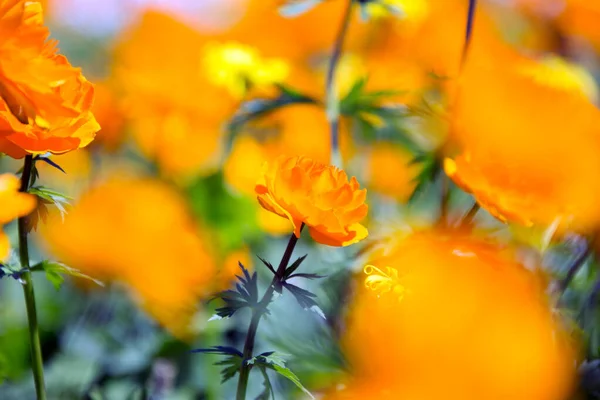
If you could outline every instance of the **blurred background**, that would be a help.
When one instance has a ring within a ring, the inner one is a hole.
[[[96,85],[95,115],[103,129],[87,149],[51,157],[65,172],[40,162],[38,183],[65,195],[65,213],[52,204],[41,203],[35,213],[38,222],[33,235],[33,263],[51,257],[103,282],[103,287],[88,279],[35,276],[48,393],[51,399],[159,399],[233,399],[236,379],[220,384],[219,357],[189,353],[190,349],[220,345],[242,347],[248,315],[240,312],[230,319],[211,319],[219,301],[208,302],[213,293],[227,288],[239,272],[238,261],[267,281],[268,275],[256,255],[277,263],[292,230],[287,221],[260,208],[252,191],[263,162],[280,154],[302,154],[323,162],[331,162],[332,147],[325,109],[325,72],[347,2],[342,0],[285,4],[277,0],[45,0],[46,20],[63,53]],[[317,392],[335,385],[346,367],[337,343],[351,290],[351,275],[362,269],[361,252],[391,230],[406,225],[425,226],[438,218],[439,184],[434,154],[448,133],[444,113],[445,84],[459,69],[467,15],[467,1],[391,0],[383,4],[360,1],[352,17],[336,75],[336,93],[342,104],[339,155],[343,168],[369,190],[371,242],[354,248],[332,248],[314,245],[306,234],[295,253],[309,255],[304,268],[327,278],[302,284],[317,295],[318,310],[306,311],[286,295],[277,300],[259,329],[258,351],[275,349],[289,355],[289,366],[309,389]],[[498,40],[522,53],[559,62],[579,77],[578,84],[594,103],[597,97],[600,3],[587,0],[489,0],[480,2],[473,48],[488,48]],[[0,290],[0,399],[33,399],[25,309],[18,282],[2,280]],[[457,219],[471,207],[471,197],[452,186],[450,203]],[[290,382],[273,379],[277,399],[301,397]],[[485,214],[478,221],[499,236],[508,236],[508,230]],[[0,158],[2,171],[18,171],[21,161]],[[251,378],[250,396],[259,394],[263,381]],[[592,281],[591,272],[575,286],[585,291]],[[569,300],[576,304],[581,300],[575,289]],[[15,238],[15,226],[6,227]]]

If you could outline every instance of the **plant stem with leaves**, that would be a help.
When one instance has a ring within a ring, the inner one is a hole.
[[[325,93],[327,118],[330,126],[331,144],[331,148],[332,154],[331,159],[331,163],[341,167],[341,156],[339,148],[339,130],[340,110],[336,80],[336,71],[343,51],[343,47],[352,14],[353,6],[355,0],[347,0],[347,6],[343,15],[341,25],[336,38],[332,49],[326,77],[326,86]]]
[[[236,397],[237,400],[245,400],[248,382],[251,365],[246,362],[252,358],[254,348],[256,335],[259,323],[268,306],[271,301],[276,288],[280,286],[285,277],[284,273],[289,263],[298,239],[293,232],[292,233],[279,265],[269,286],[257,306],[253,308],[252,313],[251,321],[248,329],[244,346]]]
[[[27,216],[18,219],[19,254],[21,267],[24,271],[21,275],[22,284],[27,312],[30,347],[32,364],[32,369],[37,397],[38,400],[45,400],[46,398],[44,378],[43,361],[39,336],[39,331],[33,283],[31,275],[29,261]],[[33,168],[33,156],[26,155],[21,180],[20,192],[28,192]]]

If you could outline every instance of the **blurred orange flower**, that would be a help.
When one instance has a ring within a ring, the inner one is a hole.
[[[211,173],[216,169],[220,160],[223,134],[221,126],[232,113],[235,102],[225,87],[219,87],[212,84],[205,70],[203,51],[208,39],[199,32],[168,15],[150,11],[142,16],[142,20],[126,33],[116,51],[115,73],[124,93],[126,112],[131,122],[133,136],[143,153],[148,157],[156,161],[167,174],[200,175]]]
[[[409,399],[498,400],[503,399],[564,400],[572,388],[576,362],[573,344],[553,314],[550,303],[545,294],[545,280],[541,274],[530,271],[517,262],[511,250],[471,237],[440,231],[429,231],[412,234],[392,244],[370,261],[375,265],[367,268],[367,285],[361,285],[350,307],[346,329],[341,340],[351,367],[347,388],[329,397],[343,399],[379,398],[386,399]],[[365,275],[360,275],[360,282],[365,281]]]
[[[105,149],[109,151],[115,151],[121,144],[124,138],[125,118],[124,111],[121,102],[116,93],[112,83],[106,82],[97,82],[95,86],[95,98],[92,110],[101,127],[94,143],[100,145]]]
[[[563,31],[571,35],[587,39],[596,49],[600,49],[600,32],[597,24],[600,17],[600,3],[595,1],[583,0],[565,0],[561,1],[549,2],[554,5],[556,9],[562,11],[558,17],[558,25]]]
[[[192,332],[190,325],[192,316],[197,309],[198,299],[210,293],[217,271],[214,260],[205,242],[198,236],[197,228],[187,210],[185,200],[165,184],[149,179],[113,179],[85,193],[65,218],[64,224],[58,217],[51,221],[43,231],[44,237],[53,253],[63,261],[94,277],[115,280],[125,283],[132,291],[133,295],[148,312],[175,335],[185,337]]]
[[[36,200],[35,196],[28,194],[19,192],[20,186],[20,179],[11,174],[2,174],[0,177],[0,204],[2,205],[0,213],[0,226],[8,223],[13,220],[26,215],[32,212],[36,205]],[[9,255],[10,245],[8,236],[0,229],[0,261],[5,261]]]
[[[56,41],[48,39],[49,31],[43,24],[41,5],[37,2],[21,0],[10,0],[0,3],[0,95],[3,101],[0,105],[0,151],[18,159],[27,154],[63,153],[86,146],[92,141],[99,127],[91,112],[93,97],[93,87],[82,75],[80,69],[72,67],[64,56],[57,53]]]
[[[345,246],[358,242],[368,235],[367,229],[359,222],[367,215],[368,207],[364,202],[366,197],[366,189],[361,190],[355,176],[349,181],[345,172],[335,167],[326,165],[305,157],[293,157],[281,156],[265,164],[263,174],[255,188],[259,202],[263,208],[289,220],[292,224],[296,237],[300,236],[301,225],[306,224],[313,239],[317,242],[332,246]]]
[[[579,84],[574,84],[576,78],[562,67],[538,66],[543,73],[543,80],[530,71],[532,60],[516,60],[499,68],[467,66],[460,82],[460,90],[452,116],[452,132],[462,148],[462,154],[445,162],[445,171],[459,186],[474,194],[479,203],[498,218],[526,225],[538,224],[545,226],[556,223],[562,228],[587,231],[600,224],[600,211],[595,200],[600,194],[600,111],[589,101]]]
[[[407,201],[414,189],[416,184],[414,180],[418,171],[416,165],[410,165],[411,157],[410,153],[398,146],[391,143],[387,143],[377,142],[370,150],[367,157],[366,174],[366,180],[370,189],[381,194],[395,198],[402,202]]]

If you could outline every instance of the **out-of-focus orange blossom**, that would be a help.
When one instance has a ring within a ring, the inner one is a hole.
[[[222,125],[232,113],[235,102],[226,89],[212,84],[206,75],[202,53],[208,39],[197,31],[167,15],[149,11],[144,15],[139,23],[126,33],[116,52],[116,62],[115,71],[125,96],[127,114],[131,123],[133,136],[142,151],[150,158],[156,160],[167,174],[191,175],[211,173],[217,166],[222,145]]]
[[[463,148],[461,154],[452,160],[447,160],[445,166],[447,174],[462,188],[473,193],[479,203],[498,218],[526,225],[538,224],[545,226],[558,222],[560,228],[586,231],[597,226],[600,221],[600,212],[594,199],[600,195],[600,112],[582,92],[588,83],[577,80],[579,76],[563,66],[556,67],[540,64],[536,73],[533,60],[518,59],[499,68],[475,66],[468,66],[460,82],[460,90],[452,116],[452,131]]]
[[[126,119],[121,100],[115,91],[114,83],[106,81],[104,82],[96,82],[95,89],[95,97],[92,109],[94,115],[100,124],[101,128],[97,135],[94,143],[100,145],[108,151],[115,151],[121,144],[124,138],[125,119]]]
[[[0,215],[0,227],[20,217],[22,217],[32,212],[36,205],[36,198],[29,194],[19,192],[20,186],[20,179],[11,174],[2,174],[0,177],[0,204],[2,204]],[[9,255],[10,247],[9,237],[0,229],[0,261],[5,261]]]
[[[58,54],[56,40],[48,40],[49,31],[43,24],[41,4],[32,1],[18,0],[8,0],[0,3],[0,95],[3,100],[0,105],[0,151],[18,159],[28,154],[63,153],[86,146],[92,141],[99,127],[91,112],[93,97],[93,87],[82,75],[80,69],[72,67],[64,56]]]
[[[240,21],[221,35],[226,39],[241,40],[254,46],[266,57],[280,57],[291,60],[297,63],[309,62],[309,58],[328,53],[338,31],[347,2],[343,0],[330,0],[322,2],[310,10],[300,15],[288,18],[280,14],[279,8],[287,2],[283,0],[247,0],[244,14]],[[349,46],[362,41],[362,37],[367,25],[360,22],[360,17],[357,12],[352,19],[346,42]],[[269,27],[270,34],[265,34],[265,27]]]
[[[159,322],[177,336],[184,337],[191,333],[189,324],[200,299],[213,291],[217,270],[214,258],[208,250],[206,242],[198,236],[197,228],[188,212],[184,199],[167,185],[150,179],[119,179],[115,178],[85,193],[65,218],[64,223],[58,218],[51,221],[43,230],[43,235],[51,250],[60,260],[94,277],[122,282],[130,288],[135,299]]]
[[[460,400],[499,399],[564,400],[572,389],[576,362],[573,344],[553,313],[545,292],[545,278],[516,262],[511,251],[475,238],[441,231],[429,231],[410,235],[387,248],[387,254],[380,254],[370,261],[376,266],[369,269],[369,287],[364,287],[365,275],[359,276],[360,286],[350,307],[346,330],[343,334],[342,343],[350,365],[350,375],[344,389],[332,393],[329,398],[350,399],[371,398],[394,399],[398,398],[426,400],[439,398]]]
[[[414,180],[418,172],[417,166],[410,164],[412,157],[408,152],[397,145],[390,143],[381,142],[374,145],[370,150],[367,157],[366,168],[366,181],[369,188],[380,194],[394,198],[401,202],[408,200],[416,185]]]
[[[562,11],[558,17],[557,22],[561,29],[568,34],[575,36],[584,38],[594,45],[596,49],[600,49],[600,32],[598,29],[597,22],[600,17],[600,3],[595,1],[581,0],[565,0]]]
[[[359,223],[367,215],[368,207],[364,202],[366,197],[366,190],[360,188],[355,176],[349,180],[345,172],[337,168],[300,156],[293,157],[281,156],[265,164],[262,174],[255,188],[261,207],[291,221],[295,236],[299,237],[302,224],[306,224],[312,237],[316,242],[332,246],[345,246],[358,242],[368,235],[367,229]]]

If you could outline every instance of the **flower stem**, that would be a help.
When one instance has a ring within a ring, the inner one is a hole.
[[[336,84],[336,70],[342,54],[344,44],[352,14],[353,5],[355,0],[347,0],[347,6],[344,13],[340,28],[332,48],[331,55],[327,71],[326,80],[325,96],[326,100],[326,112],[328,121],[330,126],[331,142],[331,163],[341,167],[341,155],[339,149],[339,124],[340,114],[338,94]]]
[[[480,210],[480,206],[478,202],[476,201],[475,201],[471,208],[468,211],[463,217],[461,221],[459,226],[462,228],[466,228],[470,227],[472,223],[474,218],[479,210]]]
[[[472,36],[475,13],[477,5],[477,0],[469,0],[466,28],[465,31],[465,39],[461,57],[460,69],[462,70],[466,61],[471,42]]]
[[[266,311],[268,306],[272,299],[276,287],[280,286],[284,277],[284,273],[288,265],[297,242],[298,238],[292,233],[277,270],[270,284],[262,298],[253,310],[250,324],[247,333],[243,351],[243,357],[238,384],[236,400],[245,400],[250,370],[251,366],[246,362],[252,358],[254,348],[256,335],[259,323],[262,316]],[[301,230],[304,226],[303,223]]]
[[[21,267],[24,271],[21,275],[22,284],[27,311],[32,369],[37,397],[38,400],[46,400],[43,365],[43,361],[39,336],[39,332],[33,283],[29,269],[29,258],[27,232],[27,217],[25,216],[18,219],[19,252]],[[33,156],[26,155],[21,180],[20,192],[27,192],[29,188],[29,184],[33,167]]]

